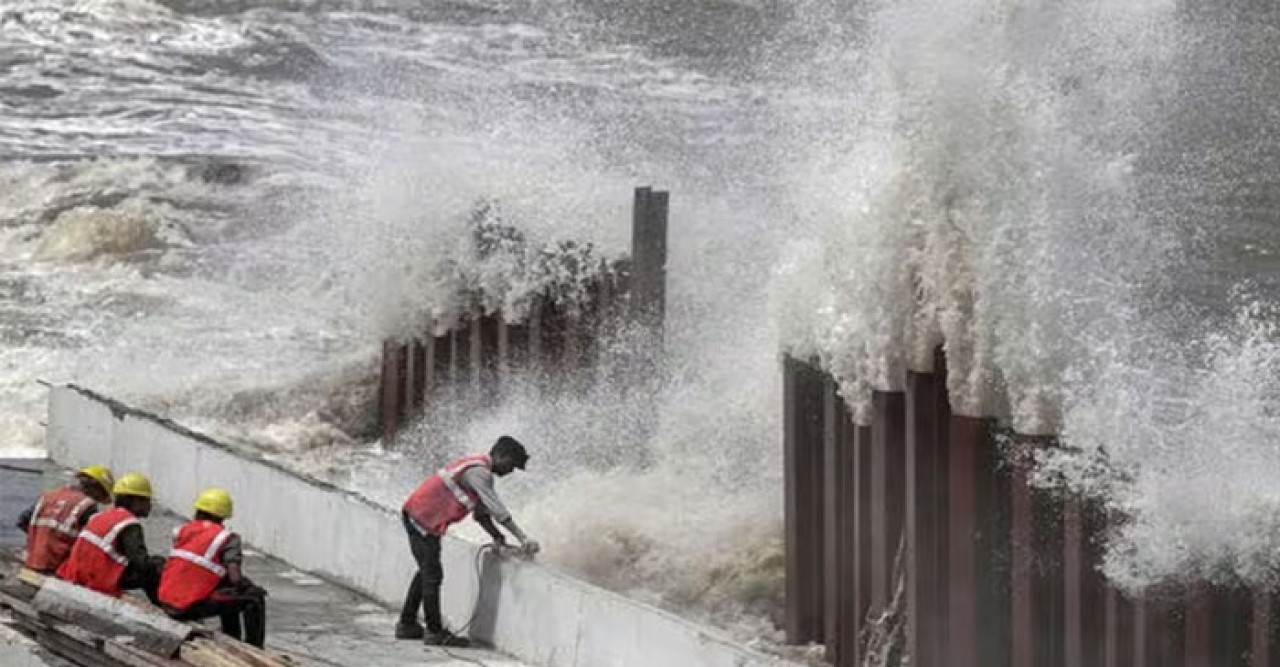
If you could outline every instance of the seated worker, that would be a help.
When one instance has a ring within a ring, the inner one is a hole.
[[[190,621],[219,616],[224,634],[261,648],[265,645],[265,592],[243,575],[242,566],[243,556],[240,536],[223,526],[224,521],[232,517],[233,502],[230,494],[223,489],[211,488],[200,493],[194,503],[194,518],[178,530],[160,581],[159,598],[162,607],[176,620]]]
[[[79,533],[102,504],[110,503],[110,491],[114,483],[111,471],[103,466],[95,465],[78,470],[74,483],[44,492],[35,503],[20,515],[16,526],[27,534],[25,568],[50,576],[65,562]]]
[[[129,473],[117,480],[113,486],[114,507],[98,513],[90,519],[77,538],[67,559],[57,570],[57,577],[113,597],[119,597],[124,590],[142,590],[154,604],[157,600],[156,595],[164,559],[148,555],[143,528],[138,520],[151,514],[152,487],[147,477],[137,473]]]
[[[495,526],[495,520],[521,542],[525,552],[531,555],[538,551],[539,545],[528,538],[516,524],[494,490],[494,476],[502,477],[526,466],[529,456],[521,443],[508,436],[501,436],[487,455],[474,455],[459,459],[425,480],[409,497],[402,508],[402,519],[418,569],[410,583],[395,634],[398,639],[423,639],[427,645],[466,646],[471,642],[446,631],[441,616],[440,589],[443,578],[441,559],[441,540],[450,525],[461,521],[474,511],[476,520],[500,548],[506,545],[505,539]],[[422,606],[426,629],[417,622],[417,607]]]

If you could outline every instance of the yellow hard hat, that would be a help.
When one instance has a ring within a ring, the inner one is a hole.
[[[222,519],[227,519],[231,517],[233,512],[233,501],[229,492],[219,488],[209,488],[200,493],[194,503],[194,508]]]
[[[152,495],[152,488],[149,479],[143,475],[138,473],[127,473],[116,481],[113,488],[113,495],[117,496],[126,495],[151,499]]]
[[[93,465],[80,469],[77,474],[88,477],[99,483],[106,492],[110,493],[114,485],[114,478],[112,472],[104,466],[98,465]]]

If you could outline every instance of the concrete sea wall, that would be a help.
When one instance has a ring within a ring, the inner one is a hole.
[[[80,387],[63,386],[50,389],[46,447],[52,460],[71,467],[103,462],[119,473],[139,470],[152,478],[158,504],[185,515],[195,494],[208,485],[226,487],[236,498],[237,514],[230,524],[252,545],[301,569],[329,578],[395,607],[399,605],[414,567],[398,511],[226,446],[165,419],[129,407]],[[470,634],[526,662],[549,667],[749,666],[779,664],[778,660],[740,647],[712,632],[667,613],[573,579],[541,565],[480,557],[477,544],[446,538],[442,556],[446,573],[443,595],[445,616],[453,628],[465,624],[477,608]]]

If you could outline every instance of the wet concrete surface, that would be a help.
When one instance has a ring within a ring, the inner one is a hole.
[[[443,649],[425,646],[416,641],[398,641],[392,636],[397,613],[359,594],[293,569],[287,564],[254,551],[251,544],[246,550],[245,573],[270,593],[267,602],[268,626],[267,649],[289,655],[299,664],[320,667],[407,667],[420,665],[506,667],[523,667],[521,663],[494,651],[478,649]],[[53,487],[70,479],[65,471],[50,470],[42,461],[0,461],[0,486],[0,549],[18,549],[26,539],[13,525],[21,510],[31,504],[42,488]],[[159,512],[144,521],[148,544],[153,553],[167,554],[172,534],[184,519]],[[5,641],[4,626],[0,623],[0,665],[42,665],[28,643]],[[14,467],[45,470],[42,476],[16,471]],[[209,620],[210,627],[216,627],[217,619]],[[404,558],[411,558],[406,544]],[[234,531],[234,518],[228,524]]]

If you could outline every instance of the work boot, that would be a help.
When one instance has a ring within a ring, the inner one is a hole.
[[[456,635],[446,630],[428,632],[424,638],[424,643],[428,646],[435,646],[461,648],[467,648],[471,646],[471,641],[467,638]]]
[[[416,622],[407,623],[402,621],[396,623],[395,632],[396,639],[409,640],[416,640],[425,638],[425,628]]]

